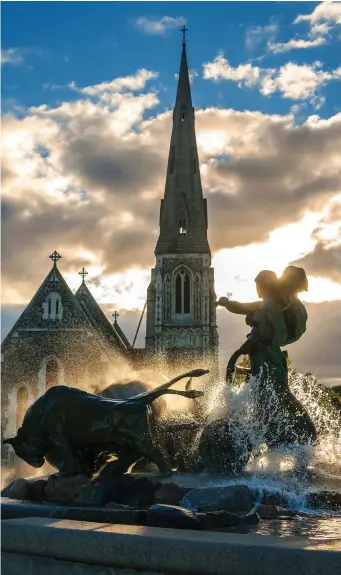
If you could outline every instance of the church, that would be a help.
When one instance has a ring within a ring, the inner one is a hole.
[[[2,438],[14,435],[28,406],[52,385],[65,384],[93,391],[100,389],[130,372],[141,373],[144,369],[151,368],[169,375],[184,368],[209,367],[215,371],[218,364],[218,336],[216,322],[214,271],[211,265],[211,253],[207,235],[208,226],[207,203],[203,196],[195,130],[195,114],[192,101],[184,35],[171,137],[164,195],[160,205],[159,235],[155,250],[155,266],[151,271],[151,280],[147,291],[145,348],[137,349],[129,342],[118,323],[116,312],[112,323],[106,316],[86,285],[86,271],[82,268],[80,286],[74,295],[61,274],[59,261],[62,256],[56,251],[49,256],[52,261],[52,267],[36,293],[3,342],[1,355],[2,367]],[[2,450],[2,460],[8,463],[13,454],[4,446]]]

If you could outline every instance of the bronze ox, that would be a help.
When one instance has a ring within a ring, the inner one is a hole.
[[[150,404],[164,394],[172,394],[194,399],[203,395],[202,391],[190,390],[184,391],[168,389],[175,383],[186,377],[199,377],[206,374],[208,370],[199,369],[190,371],[177,377],[153,390],[125,400],[115,400],[91,394],[75,388],[64,386],[56,386],[51,388],[33,403],[26,413],[22,424],[15,437],[4,440],[4,444],[11,444],[18,456],[33,467],[41,467],[45,461],[58,468],[60,473],[69,476],[81,473],[92,474],[99,453],[108,452],[118,456],[118,463],[125,470],[133,463],[143,457],[155,463],[163,474],[169,474],[170,470],[163,454],[152,442],[149,423]]]

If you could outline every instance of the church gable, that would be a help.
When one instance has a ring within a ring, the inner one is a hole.
[[[79,303],[73,294],[56,265],[56,260],[54,260],[54,265],[26,308],[4,341],[4,343],[19,332],[32,331],[55,331],[90,330],[91,326]]]
[[[108,343],[117,346],[122,350],[126,350],[130,347],[128,342],[123,333],[119,333],[111,323],[99,305],[94,298],[84,281],[84,274],[83,277],[83,281],[76,293],[75,297],[80,304],[83,310],[96,330],[103,336]],[[81,271],[81,275],[86,273],[85,271]]]

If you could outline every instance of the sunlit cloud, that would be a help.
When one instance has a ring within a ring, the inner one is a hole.
[[[1,64],[4,65],[11,65],[16,66],[21,65],[24,61],[24,52],[22,48],[16,47],[9,47],[11,48],[3,49],[1,51]]]
[[[3,301],[6,305],[28,303],[49,270],[48,254],[57,249],[63,256],[60,268],[71,288],[75,291],[82,281],[78,273],[83,266],[88,270],[87,282],[99,304],[130,310],[143,308],[154,259],[153,252],[158,233],[159,201],[163,194],[171,127],[171,112],[167,111],[145,119],[145,113],[160,103],[151,83],[150,91],[139,93],[156,75],[138,73],[82,89],[77,100],[50,107],[45,104],[30,108],[22,118],[3,117],[3,230],[6,240],[3,250]],[[196,111],[196,129],[204,194],[208,199],[209,221],[209,238],[213,254],[217,295],[229,293],[243,301],[255,298],[254,278],[261,268],[272,269],[279,274],[292,261],[312,254],[319,241],[338,242],[338,224],[327,215],[330,199],[337,196],[340,175],[339,150],[341,138],[341,115],[323,119],[316,115],[309,117],[304,125],[296,127],[292,116],[271,115],[255,112],[208,108]],[[310,273],[309,301],[325,301],[341,297],[337,286],[326,268],[325,275]],[[300,155],[303,140],[306,154]]]
[[[289,62],[278,68],[262,68],[258,66],[254,66],[250,63],[240,64],[236,67],[232,66],[221,52],[212,62],[206,62],[203,66],[203,75],[204,79],[217,81],[225,80],[236,82],[239,87],[258,89],[263,96],[269,96],[278,92],[285,98],[296,100],[304,100],[308,98],[312,98],[316,95],[317,89],[331,81],[340,79],[340,68],[329,70],[323,69],[321,62],[317,61],[311,64],[297,64],[293,62]]]
[[[164,16],[160,18],[144,17],[138,18],[135,22],[136,27],[145,34],[150,35],[158,35],[163,36],[172,30],[184,25],[186,22],[185,18],[181,17],[176,17]]]

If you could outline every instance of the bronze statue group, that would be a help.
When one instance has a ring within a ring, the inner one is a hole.
[[[220,419],[212,419],[211,415],[194,417],[194,422],[165,425],[158,418],[152,404],[164,394],[182,395],[196,402],[203,392],[192,390],[189,380],[184,391],[169,388],[185,377],[202,377],[208,370],[196,369],[181,375],[155,389],[122,399],[112,395],[104,397],[66,386],[56,386],[49,389],[30,406],[15,437],[8,438],[3,442],[12,446],[18,457],[33,467],[41,467],[47,460],[64,475],[93,474],[102,460],[107,461],[107,456],[116,455],[117,459],[107,464],[108,473],[112,475],[126,473],[131,465],[142,459],[152,462],[165,474],[171,474],[174,469],[187,472],[211,471],[220,473],[241,472],[248,461],[254,444],[244,421],[236,419],[230,408]],[[307,412],[289,389],[287,355],[281,348],[298,340],[306,330],[307,311],[297,295],[309,287],[304,269],[289,265],[279,279],[274,272],[265,270],[259,273],[255,281],[260,300],[252,303],[242,303],[222,298],[215,303],[234,313],[245,315],[247,324],[251,330],[245,342],[230,359],[227,370],[227,381],[231,379],[237,359],[243,354],[249,356],[251,367],[250,383],[255,387],[252,399],[253,424],[263,432],[262,439],[271,447],[281,444],[304,444],[316,440],[316,430]],[[162,449],[163,443],[173,447]]]
[[[308,281],[304,269],[296,266],[288,266],[279,279],[273,271],[262,270],[255,279],[257,293],[260,299],[256,302],[244,303],[232,301],[225,297],[219,299],[215,305],[224,307],[231,313],[246,315],[246,324],[252,328],[244,344],[232,355],[228,363],[226,375],[227,382],[231,382],[236,362],[241,355],[248,355],[250,360],[251,374],[257,383],[257,392],[254,397],[256,418],[265,430],[265,440],[271,446],[283,443],[303,443],[316,440],[316,430],[307,412],[290,391],[288,377],[287,352],[280,349],[299,340],[306,330],[307,314],[306,308],[297,295],[308,290]],[[275,395],[280,410],[276,409],[276,413],[271,413],[269,407],[269,394]]]

